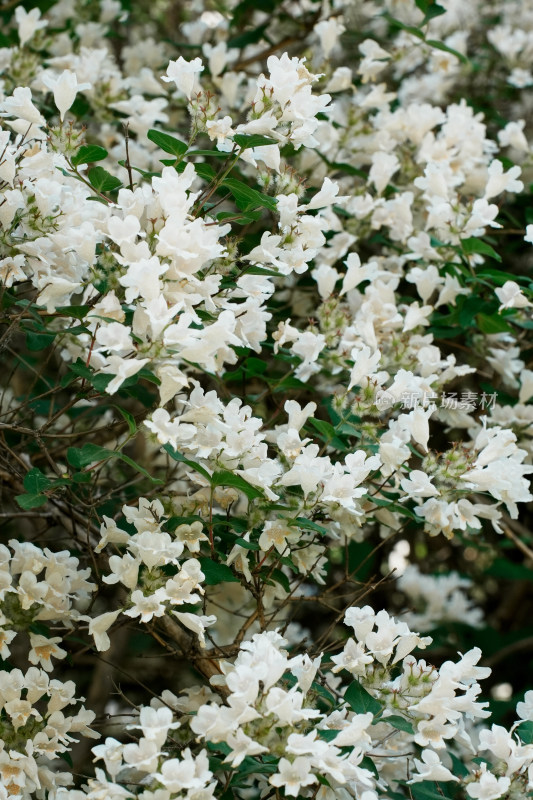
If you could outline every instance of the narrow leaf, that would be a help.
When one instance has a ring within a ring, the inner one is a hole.
[[[248,498],[250,500],[257,498],[263,497],[263,493],[240,476],[228,471],[216,471],[211,478],[211,482],[213,486],[226,486],[236,488],[242,491]]]
[[[269,137],[257,134],[237,134],[233,136],[233,141],[242,148],[245,149],[278,144],[276,140]]]

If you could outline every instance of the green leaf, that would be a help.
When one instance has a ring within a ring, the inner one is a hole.
[[[423,31],[416,27],[407,25],[400,20],[392,16],[388,13],[384,13],[383,16],[392,26],[401,29],[422,40],[425,40],[425,35]]]
[[[333,426],[326,421],[312,417],[308,419],[308,424],[313,427],[321,434],[321,438],[324,443],[331,445],[342,452],[348,449],[348,444],[337,435],[337,432]]]
[[[287,593],[290,593],[290,584],[288,579],[286,575],[278,568],[274,568],[274,569],[266,571],[270,574],[270,578],[280,584]]]
[[[441,6],[434,0],[415,0],[416,5],[425,15],[421,24],[425,24],[432,19],[445,13],[446,13],[446,9]]]
[[[260,41],[269,25],[269,21],[252,30],[237,36],[233,37],[227,41],[228,48],[240,49],[245,47],[249,44],[254,44]],[[253,4],[251,6],[251,11],[259,10],[260,6],[261,0],[253,0]]]
[[[233,543],[240,546],[245,549],[259,551],[261,547],[255,542],[248,541],[241,537],[237,537]]]
[[[187,152],[188,146],[180,140],[166,133],[161,132],[154,129],[150,129],[147,134],[148,139],[154,143],[164,151],[178,157],[183,155]]]
[[[533,744],[533,721],[524,721],[517,727],[516,731],[524,744]]]
[[[396,504],[384,498],[379,498],[373,495],[371,499],[375,505],[386,508],[391,511],[407,517],[412,520],[419,522],[420,518],[410,509],[402,505]]]
[[[72,480],[76,483],[89,483],[92,481],[92,477],[91,473],[85,472],[75,472],[72,476]]]
[[[74,768],[74,764],[71,756],[70,753],[69,753],[65,751],[58,754],[59,758],[60,758],[65,761],[72,771]]]
[[[81,448],[68,448],[67,453],[67,462],[77,469],[84,468],[94,463],[106,461],[112,458],[118,458],[142,474],[156,484],[162,483],[162,481],[151,476],[147,470],[132,459],[119,451],[113,451],[91,443],[87,443]]]
[[[251,188],[241,181],[233,178],[226,178],[222,181],[221,185],[229,190],[233,196],[237,205],[240,210],[245,211],[255,208],[263,207],[275,212],[277,205],[277,201],[272,197]]]
[[[463,761],[450,751],[448,749],[448,753],[452,761],[453,766],[452,771],[456,776],[462,779],[469,775],[469,770],[465,765]]]
[[[323,535],[327,535],[327,529],[313,521],[302,517],[299,517],[294,520],[290,520],[287,524],[291,527],[296,527],[308,530],[312,530]]]
[[[270,145],[277,145],[278,143],[276,140],[269,137],[257,134],[237,134],[232,137],[234,142],[243,149],[246,149]]]
[[[95,190],[101,193],[114,192],[123,185],[120,179],[112,175],[102,167],[98,166],[90,169],[88,173],[88,179]]]
[[[195,150],[190,150],[188,153],[189,156],[199,156],[212,157],[226,160],[228,157],[228,153],[223,151],[200,149]]]
[[[92,163],[103,160],[107,157],[108,153],[106,149],[100,146],[94,145],[84,145],[72,159],[72,165],[77,166],[83,164]]]
[[[85,365],[79,358],[75,363],[69,366],[69,371],[74,374],[84,379],[94,387],[99,392],[103,393],[113,378],[113,376],[109,374],[95,374],[93,370]]]
[[[244,365],[246,371],[248,375],[252,376],[263,375],[267,371],[268,367],[268,363],[264,360],[253,357],[250,357],[245,360]]]
[[[205,579],[204,583],[207,585],[215,585],[224,582],[239,582],[238,578],[234,575],[232,571],[227,565],[216,562],[209,558],[201,558],[199,559],[202,571],[205,575]]]
[[[368,176],[363,169],[357,168],[352,165],[341,162],[332,162],[327,160],[322,154],[317,151],[315,151],[324,162],[333,170],[342,172],[346,174],[356,176],[367,180]]]
[[[499,286],[504,285],[508,280],[512,280],[518,283],[522,282],[527,284],[530,279],[527,275],[516,275],[502,270],[498,268],[494,268],[483,266],[476,270],[476,276],[471,280],[486,278],[492,284]]]
[[[157,484],[162,484],[163,480],[155,478],[143,467],[136,462],[132,459],[124,454],[119,452],[114,452],[113,455],[121,460],[133,468],[137,471],[149,478],[152,483]]]
[[[170,444],[168,444],[163,446],[163,448],[172,459],[179,462],[184,463],[192,469],[200,474],[211,484],[211,477],[205,468],[183,456],[180,452],[173,449]]]
[[[107,460],[115,455],[115,452],[95,444],[89,443],[85,443],[82,448],[77,448],[71,447],[67,449],[67,460],[70,465],[78,469],[84,468],[96,462]]]
[[[44,495],[38,494],[23,494],[15,497],[15,499],[18,504],[22,509],[26,510],[39,507],[43,505],[47,502],[48,498]]]
[[[66,316],[73,317],[80,320],[84,319],[91,307],[87,305],[77,306],[72,306],[62,306],[57,308],[56,312],[60,313]]]
[[[450,795],[444,792],[439,782],[439,792],[435,788],[435,782],[424,781],[419,783],[411,785],[410,788],[414,800],[450,800]]]
[[[392,716],[382,717],[378,720],[381,722],[386,723],[391,725],[398,730],[414,735],[414,729],[412,723],[402,717],[398,715],[390,715]]]
[[[378,771],[374,762],[369,756],[365,756],[360,762],[360,766],[370,771],[377,779],[379,776]]]
[[[198,176],[204,180],[209,181],[213,181],[216,177],[216,173],[214,169],[208,164],[204,163],[195,163],[194,168]]]
[[[250,500],[264,497],[263,493],[257,488],[253,486],[240,476],[228,471],[216,471],[211,477],[211,482],[212,486],[226,486],[238,489],[244,493],[248,498]]]
[[[514,563],[504,558],[497,558],[488,569],[485,570],[485,574],[506,580],[513,581],[533,581],[533,570],[521,564]]]
[[[453,55],[461,62],[467,64],[469,63],[469,59],[463,54],[455,49],[450,47],[441,41],[433,40],[425,40],[426,44],[434,48],[442,51],[447,52]]]
[[[52,486],[52,481],[37,468],[32,468],[26,475],[23,482],[24,489],[30,494],[38,495],[39,494]]]
[[[29,629],[32,633],[43,636],[47,638],[51,638],[51,632],[49,628],[43,622],[35,621],[30,624]]]
[[[339,734],[340,730],[330,729],[318,729],[317,732],[318,737],[328,742],[334,741],[338,734]]]
[[[235,777],[239,779],[246,775],[259,774],[274,774],[278,769],[276,763],[266,763],[247,756],[239,766]],[[235,796],[232,793],[231,798],[234,800]]]
[[[129,430],[131,435],[135,435],[137,431],[137,427],[135,419],[131,413],[117,405],[112,405],[121,415],[128,425]]]
[[[481,313],[479,313],[476,318],[479,329],[484,333],[489,334],[504,332],[508,332],[512,330],[510,326],[502,317],[497,314],[491,316]]]
[[[502,260],[501,256],[495,251],[493,247],[482,240],[475,237],[461,240],[461,245],[463,252],[467,255],[477,254],[486,255],[496,260],[501,262]]]
[[[44,349],[53,343],[56,333],[43,333],[31,331],[27,331],[26,336],[26,343],[29,351],[39,351]]]
[[[246,268],[243,272],[243,274],[260,275],[271,277],[279,277],[279,273],[272,270],[254,265]]]
[[[458,322],[464,329],[472,325],[475,316],[482,311],[495,310],[495,306],[488,306],[483,300],[478,293],[471,293],[470,295],[459,298],[458,307]]]
[[[355,679],[350,685],[345,693],[344,698],[354,712],[362,714],[369,712],[375,715],[381,712],[382,708],[381,704]]]
[[[170,517],[165,523],[165,529],[170,532],[174,532],[179,525],[186,524],[190,525],[195,522],[200,522],[204,524],[203,518],[198,515],[191,515],[187,516],[181,517],[174,516]]]

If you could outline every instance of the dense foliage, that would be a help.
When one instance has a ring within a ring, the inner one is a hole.
[[[526,520],[533,447],[533,306],[532,105],[533,0],[154,0],[4,1],[0,7],[0,473],[2,480],[0,581],[0,800],[248,800],[290,797],[314,800],[492,800],[533,796],[533,594],[533,538]]]

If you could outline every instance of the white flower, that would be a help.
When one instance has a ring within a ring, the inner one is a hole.
[[[519,702],[516,707],[517,715],[523,720],[533,721],[533,690],[525,692],[524,701]]]
[[[330,93],[343,91],[350,88],[352,84],[352,73],[350,67],[342,66],[336,68],[326,87],[326,92]]]
[[[310,772],[312,765],[310,759],[303,756],[298,756],[291,762],[285,758],[281,758],[278,764],[278,772],[269,778],[269,782],[274,786],[279,788],[283,787],[286,795],[295,797],[299,796],[301,787],[310,785],[316,781],[315,775]]]
[[[369,179],[374,185],[378,193],[381,194],[388,184],[391,178],[400,167],[400,163],[397,157],[394,153],[390,153],[378,151],[372,155],[372,165],[369,174]]]
[[[205,647],[205,629],[209,626],[214,624],[217,620],[215,615],[207,616],[199,615],[188,612],[180,612],[174,611],[173,613],[183,625],[198,635],[201,647]]]
[[[162,445],[170,443],[174,449],[178,449],[178,440],[185,441],[192,439],[197,433],[197,428],[193,425],[182,423],[176,417],[172,422],[169,414],[164,408],[158,408],[152,415],[152,420],[145,420],[144,424],[157,436],[158,442]]]
[[[424,472],[420,470],[412,470],[409,474],[409,478],[403,478],[400,482],[401,488],[411,497],[428,497],[441,495],[440,493],[433,485],[429,476]]]
[[[323,20],[315,25],[314,31],[318,36],[324,59],[328,59],[332,51],[337,45],[339,38],[346,29],[342,22],[340,17],[330,17],[329,19]]]
[[[127,726],[131,728],[141,727],[144,738],[154,742],[158,748],[162,747],[166,739],[169,730],[174,730],[180,727],[180,723],[173,721],[172,710],[166,706],[155,709],[151,707],[142,707],[138,725]]]
[[[484,196],[487,200],[500,194],[505,191],[510,192],[521,192],[524,187],[523,181],[517,180],[521,173],[521,168],[518,166],[512,166],[505,174],[503,171],[503,165],[500,160],[496,159],[490,163],[488,170],[489,179],[486,186]]]
[[[16,282],[26,280],[26,274],[23,268],[25,264],[26,260],[25,256],[21,254],[9,257],[0,260],[0,280],[6,288],[10,288]]]
[[[520,120],[508,122],[504,128],[498,132],[497,136],[501,147],[505,147],[510,146],[522,152],[528,152],[529,148],[528,141],[524,134],[525,120]]]
[[[232,748],[232,752],[224,759],[224,763],[230,763],[233,768],[238,767],[242,762],[246,756],[250,756],[268,752],[268,748],[257,743],[243,732],[239,727],[235,732],[230,732],[227,737],[227,744]]]
[[[103,582],[109,584],[114,584],[120,582],[129,589],[132,590],[137,586],[139,568],[141,563],[140,559],[135,559],[130,553],[126,553],[121,557],[117,555],[110,556],[109,561],[109,566],[111,570],[111,574],[103,577]]]
[[[10,654],[9,646],[12,640],[16,637],[17,633],[16,631],[0,629],[0,658],[7,660]]]
[[[48,25],[48,21],[40,19],[41,15],[41,11],[37,8],[32,8],[28,13],[20,4],[15,10],[15,17],[18,27],[18,34],[21,48],[34,36],[37,31],[43,29]]]
[[[196,80],[196,75],[203,71],[204,67],[200,58],[196,58],[188,62],[181,56],[175,61],[170,60],[167,70],[166,75],[162,76],[162,80],[166,82],[174,82],[178,91],[182,93],[189,99],[191,99]]]
[[[33,105],[31,88],[26,87],[16,87],[12,96],[6,98],[0,102],[0,116],[13,116],[39,126],[45,125],[45,120],[36,107]]]
[[[289,542],[298,538],[298,534],[297,529],[289,528],[282,518],[274,521],[266,521],[262,532],[259,538],[258,543],[261,549],[266,552],[274,546],[281,555],[287,547]]]
[[[107,737],[104,743],[93,747],[92,751],[95,756],[94,761],[103,759],[105,764],[106,770],[113,779],[121,769],[123,760],[123,749],[124,745],[112,737]]]
[[[346,199],[345,197],[338,197],[339,188],[338,184],[327,177],[325,177],[321,188],[317,194],[316,193],[308,205],[301,207],[302,211],[306,210],[323,208],[334,203],[339,203]]]
[[[112,612],[108,612],[92,619],[89,624],[89,634],[92,635],[95,641],[95,645],[98,651],[105,651],[109,649],[111,643],[109,637],[106,632],[116,620],[121,612],[120,608],[119,610]]]
[[[351,352],[350,358],[354,361],[354,366],[351,371],[350,378],[348,386],[348,390],[352,389],[355,385],[359,386],[363,385],[363,380],[368,378],[375,374],[381,358],[381,351],[375,350],[372,354],[370,347],[365,345],[361,348],[354,348]]]
[[[157,770],[160,750],[156,742],[143,737],[136,743],[128,743],[123,746],[123,756],[125,763],[129,764],[137,769],[147,773],[151,773]]]
[[[533,305],[525,296],[517,283],[513,281],[506,281],[502,287],[495,289],[495,293],[500,301],[501,304],[499,310],[511,308],[525,308]]]
[[[133,343],[130,335],[131,331],[130,326],[125,326],[118,322],[111,322],[113,323],[103,324],[97,329],[95,337],[96,343],[95,352],[109,350],[125,355],[129,353],[133,350]]]
[[[206,752],[204,749],[195,759],[192,755],[190,749],[186,748],[182,753],[181,760],[174,758],[165,760],[161,768],[161,773],[155,776],[171,793],[191,790],[191,797],[204,796],[204,793],[199,791],[209,782],[212,777]],[[211,797],[211,793],[205,798]]]
[[[51,657],[60,659],[64,658],[68,653],[57,645],[63,640],[59,637],[47,638],[44,636],[35,634],[30,632],[30,639],[31,649],[28,658],[30,662],[35,665],[40,665],[45,671],[50,672],[53,668]]]
[[[217,139],[220,142],[234,134],[232,127],[232,118],[228,115],[219,119],[207,121],[206,126],[208,135],[211,140]]]
[[[106,388],[106,392],[111,395],[117,392],[124,381],[138,372],[145,364],[149,363],[149,359],[124,359],[118,355],[112,355],[107,357],[105,365],[100,370],[101,373],[115,375]]]
[[[476,800],[497,800],[503,796],[508,791],[511,782],[509,777],[502,777],[498,778],[486,768],[486,763],[482,763],[481,768],[481,773],[478,781],[467,785],[466,790],[468,795]]]
[[[417,772],[408,783],[415,783],[426,780],[437,781],[458,781],[459,779],[450,772],[447,768],[443,766],[437,753],[429,749],[424,749],[421,755],[423,760],[413,759]]]
[[[332,669],[333,674],[345,669],[353,675],[357,675],[364,676],[366,672],[366,666],[372,662],[373,658],[370,654],[366,653],[363,645],[359,642],[355,642],[351,637],[340,654],[331,658],[335,665]]]
[[[66,69],[62,73],[58,78],[54,78],[48,73],[44,73],[42,77],[42,81],[46,87],[52,91],[54,96],[54,101],[60,113],[60,119],[63,121],[65,113],[72,105],[78,92],[86,90],[91,88],[91,84],[87,82],[78,84],[76,73]]]
[[[182,524],[177,527],[174,532],[175,538],[181,542],[192,553],[198,553],[200,550],[200,542],[209,540],[208,538],[203,532],[203,523],[200,521],[195,521],[190,524]],[[199,565],[199,562],[195,562]]]
[[[165,612],[165,606],[164,604],[167,599],[164,588],[159,588],[153,593],[145,596],[141,590],[136,590],[132,592],[131,597],[132,607],[124,612],[128,616],[133,618],[138,616],[143,623],[149,622],[154,616],[157,617],[163,616]]]

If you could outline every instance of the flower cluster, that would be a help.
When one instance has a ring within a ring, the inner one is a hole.
[[[50,679],[47,673],[35,667],[31,667],[25,673],[17,669],[4,673],[0,686],[0,725],[2,744],[0,752],[0,774],[5,797],[29,797],[34,793],[42,794],[70,783],[71,777],[69,773],[61,772],[51,768],[55,759],[68,751],[75,738],[72,734],[80,734],[93,738],[100,736],[88,726],[93,722],[95,714],[81,706],[75,714],[70,715],[64,714],[65,708],[80,701],[75,697],[76,687],[72,680],[65,683],[55,679]]]
[[[0,658],[8,659],[13,642],[18,632],[27,631],[30,641],[29,662],[49,672],[53,669],[52,659],[62,659],[68,654],[59,645],[62,637],[50,636],[49,623],[59,623],[68,630],[72,630],[75,624],[88,619],[73,603],[85,604],[97,586],[86,579],[92,574],[89,568],[79,569],[79,560],[67,551],[54,552],[47,548],[42,549],[29,542],[11,540],[8,547],[0,545],[0,572],[1,578],[0,601]]]
[[[315,4],[304,0],[178,4],[97,0],[55,0],[45,3],[0,6],[0,471],[7,546],[0,543],[0,800],[194,800],[296,797],[312,800],[428,800],[450,791],[452,800],[514,800],[533,791],[533,697],[521,668],[506,676],[509,655],[529,649],[530,600],[507,582],[530,580],[533,543],[519,512],[533,498],[527,476],[533,471],[533,379],[529,333],[533,327],[530,102],[533,2],[385,0]],[[77,733],[104,736],[91,753],[70,748]],[[65,716],[80,691],[94,709]],[[483,679],[495,699],[507,697],[505,709],[481,699]]]

